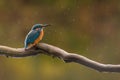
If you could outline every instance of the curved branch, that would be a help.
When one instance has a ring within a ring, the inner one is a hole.
[[[25,48],[13,48],[5,46],[0,46],[0,55],[10,56],[13,57],[22,57],[31,56],[39,54],[44,54],[51,55],[55,57],[57,57],[63,60],[67,63],[69,62],[73,62],[78,63],[91,68],[97,70],[101,72],[120,72],[120,65],[104,64],[91,60],[81,55],[76,54],[72,53],[69,53],[65,51],[64,50],[54,46],[44,43],[41,43],[39,44],[35,47],[31,49],[26,51],[26,50],[23,49]]]

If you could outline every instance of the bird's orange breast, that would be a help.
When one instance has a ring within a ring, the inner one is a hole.
[[[35,40],[34,45],[38,44],[42,39],[44,34],[44,33],[43,29],[40,33],[39,37]]]

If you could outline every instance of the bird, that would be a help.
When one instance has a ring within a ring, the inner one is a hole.
[[[42,30],[46,27],[51,25],[48,24],[37,24],[33,25],[33,26],[27,35],[24,42],[24,46],[25,50],[27,50],[37,45],[42,39],[44,35],[44,31]]]

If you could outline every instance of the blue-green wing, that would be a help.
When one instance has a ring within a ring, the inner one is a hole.
[[[31,30],[26,37],[24,44],[25,42],[25,48],[27,48],[29,44],[35,43],[33,42],[39,37],[40,33],[40,32],[35,30]]]

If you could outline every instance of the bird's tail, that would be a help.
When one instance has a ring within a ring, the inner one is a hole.
[[[34,45],[32,44],[28,44],[30,45],[25,46],[25,50],[31,49]]]

